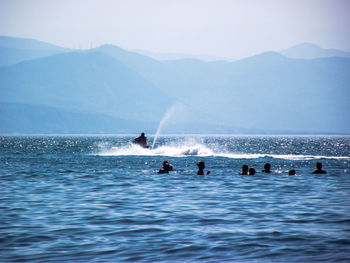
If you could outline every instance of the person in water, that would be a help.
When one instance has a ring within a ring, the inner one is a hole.
[[[252,168],[249,168],[248,173],[248,175],[255,175],[256,171],[254,167],[250,167]]]
[[[205,167],[205,163],[202,161],[201,161],[197,163],[198,169],[199,169],[197,173],[197,175],[205,175],[203,174],[209,175],[210,173],[210,171],[208,171],[205,173],[204,171]]]
[[[288,175],[292,176],[296,175],[296,171],[294,169],[290,169],[288,173]]]
[[[324,174],[328,173],[326,171],[322,169],[322,164],[321,162],[317,162],[316,164],[316,168],[318,168],[311,173],[314,174]]]
[[[168,173],[173,170],[173,166],[170,164],[169,163],[166,159],[164,162],[163,160],[163,166],[158,172],[159,174],[163,174]]]
[[[267,162],[264,166],[264,170],[261,171],[264,173],[271,173],[271,169],[270,171],[271,167],[272,166],[268,163]]]
[[[146,148],[148,147],[147,144],[147,138],[143,132],[139,137],[135,138],[133,142],[134,143]]]
[[[242,164],[242,171],[238,174],[243,175],[248,175],[248,165],[244,164],[243,166]]]

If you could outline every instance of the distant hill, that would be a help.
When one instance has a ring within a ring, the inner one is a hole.
[[[335,57],[309,60],[290,59],[275,52],[267,52],[253,57],[233,62],[213,62],[207,63],[196,60],[189,60],[169,61],[163,63],[162,74],[147,74],[150,80],[165,92],[204,113],[201,119],[212,124],[214,120],[222,124],[229,124],[250,129],[258,129],[286,133],[350,133],[350,124],[347,119],[350,114],[350,110],[347,100],[350,96],[349,84],[350,80],[350,60],[346,58],[339,58]]]
[[[30,50],[24,49],[6,48],[0,47],[0,67],[5,66],[9,66],[25,61],[41,58],[57,54],[63,52],[59,52],[50,50]]]
[[[20,63],[10,67],[0,68],[0,91],[2,95],[0,99],[3,102],[10,102],[30,104],[38,104],[74,110],[105,114],[116,117],[122,117],[126,119],[139,120],[158,121],[172,99],[122,63],[106,55],[96,52],[71,52]]]
[[[207,62],[216,61],[235,61],[235,59],[225,57],[221,57],[206,55],[196,55],[190,54],[170,53],[159,53],[141,50],[133,50],[138,53],[152,58],[158,60],[162,61],[171,60],[195,59],[196,59]]]
[[[147,134],[155,134],[159,122],[138,121],[121,119],[102,114],[94,114],[83,112],[74,112],[59,108],[39,105],[24,104],[16,103],[0,103],[0,134],[134,134],[141,131]],[[214,133],[251,133],[252,131],[226,125],[219,126],[200,122],[172,122],[161,131],[164,133],[178,133],[182,134],[193,133],[193,134],[200,133],[204,130]],[[254,133],[262,133],[260,129],[252,132]]]
[[[327,57],[345,57],[350,58],[350,53],[341,50],[335,49],[324,49],[315,44],[309,43],[304,43],[292,47],[288,49],[280,51],[281,54],[291,58],[304,59],[324,58]]]
[[[70,51],[69,49],[63,48],[50,44],[32,39],[15,38],[13,37],[0,36],[0,66],[9,66],[24,61],[40,58]]]
[[[128,64],[133,68],[158,86],[164,92],[202,112],[201,120],[210,123],[217,122],[222,124],[228,124],[253,130],[258,129],[271,132],[292,133],[350,133],[350,124],[347,119],[350,114],[350,110],[347,100],[350,96],[350,59],[334,57],[308,60],[298,59],[291,59],[276,52],[267,52],[245,59],[232,62],[204,62],[197,60],[180,60],[163,62],[160,71],[153,65],[152,72],[148,73],[149,67],[145,69]]]
[[[350,58],[335,56],[313,59],[297,59],[288,57],[276,52],[267,52],[237,61],[224,61],[206,62],[196,59],[161,61],[111,45],[104,45],[100,47],[82,52],[69,52],[23,62],[7,67],[0,68],[0,102],[7,103],[27,104],[55,108],[69,112],[100,116],[101,120],[106,116],[127,121],[151,123],[156,126],[169,108],[176,101],[183,106],[174,110],[162,130],[173,133],[344,133],[350,134],[350,109],[348,101],[350,97]]]
[[[138,54],[138,53],[125,50],[117,46],[111,45],[101,45],[103,46],[90,50],[93,52],[99,52],[107,55],[121,62],[127,66],[135,71],[146,79],[154,81],[157,76],[165,74],[164,67],[163,63],[144,55]]]
[[[17,133],[28,134],[34,134],[38,133],[45,134],[97,134],[134,133],[138,131],[143,131],[148,132],[154,129],[155,124],[150,122],[146,122],[126,120],[101,114],[94,114],[74,112],[67,111],[59,108],[39,105],[34,105],[14,103],[0,103],[0,133],[5,134]]]
[[[194,98],[202,104],[209,105],[204,108],[209,113],[216,112],[218,117],[240,127],[270,130],[280,130],[291,132],[313,133],[324,132],[350,132],[350,124],[347,120],[350,115],[350,108],[347,101],[350,96],[350,59],[344,58],[328,58],[309,60],[302,60],[290,59],[273,52],[267,52],[256,56],[224,65],[210,64],[205,68],[193,67],[178,75],[176,81],[171,85],[190,88],[186,85],[190,83],[191,91],[183,90],[183,96]]]
[[[231,98],[221,101],[222,105],[228,105],[224,109],[231,109],[226,112],[236,119],[241,120],[240,125],[247,127],[261,127],[273,129],[283,129],[291,131],[306,131],[314,133],[323,132],[350,132],[350,122],[346,121],[350,113],[350,108],[347,101],[350,96],[350,74],[350,59],[337,57],[306,60],[289,59],[276,53],[265,53],[232,64],[227,79],[231,86],[226,85],[221,88],[224,98]]]
[[[21,49],[32,50],[42,50],[51,51],[62,52],[67,51],[70,49],[60,47],[55,45],[40,41],[33,39],[22,38],[5,36],[0,36],[0,47],[7,48]]]

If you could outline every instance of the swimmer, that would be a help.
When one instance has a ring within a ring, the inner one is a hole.
[[[271,173],[271,169],[270,171],[271,167],[272,166],[268,163],[267,162],[264,166],[264,170],[261,171],[264,173]]]
[[[243,175],[248,175],[248,165],[244,164],[243,166],[242,164],[242,171],[238,174]]]
[[[294,169],[290,169],[288,173],[288,175],[292,176],[296,175],[296,171]]]
[[[164,162],[163,160],[163,166],[158,172],[159,174],[163,174],[168,173],[173,170],[173,166],[170,164],[169,163],[166,159]]]
[[[210,171],[208,171],[205,173],[204,174],[205,163],[202,161],[198,162],[197,164],[199,171],[198,169],[197,175],[205,175],[203,174],[209,175],[210,173]]]
[[[256,171],[254,167],[250,167],[252,168],[249,168],[248,175],[255,175]]]
[[[322,169],[322,164],[321,162],[317,162],[316,164],[316,168],[318,168],[311,173],[314,174],[324,174],[328,173],[326,171]]]

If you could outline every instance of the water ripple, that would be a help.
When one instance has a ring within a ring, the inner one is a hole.
[[[192,146],[177,137],[162,137],[157,140],[158,153],[121,155],[104,153],[128,148],[130,137],[0,137],[0,262],[37,262],[41,261],[76,262],[259,262],[350,262],[350,208],[350,139],[346,137],[212,137],[193,140]],[[209,176],[196,176],[196,163],[203,158],[211,172]],[[174,165],[175,171],[165,175],[156,174],[164,158]],[[238,176],[241,166],[246,163],[259,171],[255,176]],[[311,175],[315,162],[321,158],[328,175]],[[270,162],[274,171],[271,175],[260,172],[265,162]],[[286,176],[290,168],[296,169],[299,176]]]

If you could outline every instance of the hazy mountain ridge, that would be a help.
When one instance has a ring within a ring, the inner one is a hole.
[[[89,133],[94,134],[98,134],[115,133],[116,131],[119,133],[134,133],[143,128],[146,132],[152,130],[156,123],[126,120],[101,114],[97,114],[74,112],[54,107],[39,105],[35,105],[15,103],[0,103],[0,121],[2,125],[0,127],[0,133],[13,133],[36,134],[36,133],[49,134],[61,133],[68,134],[85,134]]]
[[[71,49],[61,47],[45,42],[34,39],[4,36],[0,36],[0,47],[9,48],[19,49],[34,50],[47,50],[61,52],[69,51]]]
[[[200,60],[205,62],[222,61],[234,61],[237,59],[223,57],[213,56],[201,54],[194,55],[192,54],[170,53],[160,53],[147,51],[141,50],[134,50],[134,52],[150,57],[156,60],[165,61],[172,60],[193,59],[195,59]]]
[[[194,59],[167,61],[160,61],[110,45],[105,45],[98,48],[82,52],[71,52],[34,60],[23,62],[13,66],[0,69],[0,83],[1,101],[18,103],[42,105],[62,108],[70,112],[78,110],[87,114],[101,114],[123,119],[158,123],[167,109],[177,100],[184,105],[183,110],[176,110],[167,126],[170,133],[191,131],[206,133],[320,133],[350,133],[350,125],[348,118],[350,111],[347,100],[350,96],[349,84],[350,58],[332,57],[306,60],[289,58],[276,52],[267,52],[248,58],[232,62],[227,61],[205,62]]]
[[[116,60],[99,52],[71,52],[20,63],[10,67],[0,69],[0,88],[3,95],[1,101],[22,103],[37,104],[90,112],[107,114],[117,117],[123,116],[129,119],[150,120],[154,114],[153,120],[158,120],[159,110],[164,111],[167,105],[164,100],[171,101],[171,98],[164,94],[150,83],[135,72]],[[138,111],[133,110],[137,103]]]
[[[329,57],[345,57],[350,58],[350,53],[342,50],[336,49],[325,49],[315,44],[309,43],[304,43],[297,45],[287,49],[281,51],[280,53],[286,56],[291,58],[306,59],[322,58]]]
[[[72,51],[69,49],[60,47],[40,41],[32,39],[17,38],[2,36],[0,36],[0,66],[8,66],[25,61],[30,60],[41,58],[57,54]]]
[[[25,61],[41,58],[57,54],[62,52],[60,52],[49,50],[28,50],[24,49],[6,48],[0,47],[0,67],[5,66],[9,66]]]
[[[289,59],[276,53],[266,53],[260,55],[228,64],[218,70],[216,65],[213,69],[195,67],[188,69],[180,75],[178,70],[176,81],[171,82],[172,87],[185,87],[182,91],[177,89],[178,93],[183,92],[182,96],[188,99],[188,104],[195,97],[197,101],[209,105],[202,110],[208,109],[208,112],[217,112],[222,119],[243,127],[272,129],[273,130],[284,129],[289,131],[303,129],[311,132],[336,130],[341,131],[350,130],[347,119],[350,112],[348,104],[345,98],[349,98],[350,68],[350,60],[345,58],[328,58],[304,61],[296,59]]]
[[[84,112],[76,112],[49,106],[15,103],[4,103],[0,102],[0,134],[117,134],[137,134],[137,132],[142,131],[148,134],[155,134],[159,122],[154,122],[127,120],[102,114],[95,114]],[[246,133],[253,134],[262,134],[272,132],[261,129],[248,129],[226,125],[217,125],[204,123],[200,122],[172,122],[165,126],[162,132],[170,134],[196,134],[201,133],[206,130],[216,134],[242,134]]]

